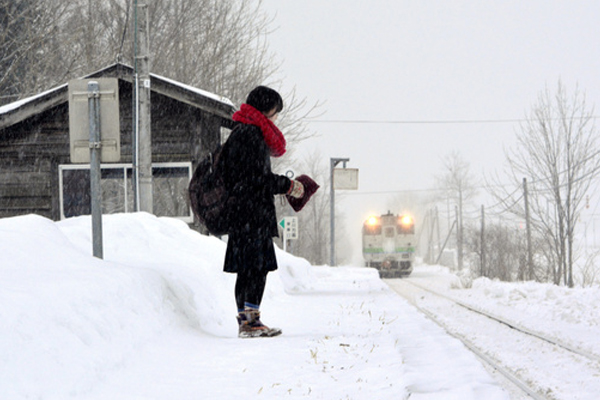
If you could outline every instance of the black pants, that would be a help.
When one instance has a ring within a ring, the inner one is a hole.
[[[250,272],[237,273],[237,278],[235,288],[235,297],[238,310],[244,310],[246,302],[256,306],[260,306],[266,285],[267,271],[261,272],[254,271]]]

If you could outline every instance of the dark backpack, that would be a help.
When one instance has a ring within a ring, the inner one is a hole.
[[[210,153],[198,164],[190,182],[188,191],[192,210],[202,224],[204,224],[210,233],[216,236],[220,236],[227,233],[230,226],[228,205],[231,201],[229,194],[225,187],[219,161],[223,146],[219,146],[214,152]]]

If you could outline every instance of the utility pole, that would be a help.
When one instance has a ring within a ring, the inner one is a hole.
[[[136,0],[135,9],[135,83],[135,119],[134,123],[135,137],[135,152],[133,158],[136,192],[136,210],[153,213],[152,150],[151,127],[151,101],[149,45],[148,4],[138,4]]]
[[[461,216],[459,210],[459,206],[455,206],[455,219],[457,222],[456,241],[457,239],[457,261],[458,265],[457,267],[459,271],[461,271],[463,266],[462,251],[462,243],[461,220]]]
[[[459,191],[459,203],[458,207],[457,218],[456,216],[458,222],[457,226],[458,244],[458,271],[462,270],[464,266],[464,247],[463,249],[464,242],[464,238],[463,236],[464,232],[463,227],[464,229],[463,220],[463,193],[462,188]]]
[[[485,276],[486,263],[485,240],[485,212],[484,205],[481,205],[481,261],[480,259],[481,266],[481,270],[480,274],[481,276]]]
[[[530,217],[528,199],[528,194],[527,183],[526,178],[523,178],[524,201],[525,211],[526,226],[527,246],[527,275],[528,273],[527,279],[533,279],[533,262],[531,238],[531,234]]]

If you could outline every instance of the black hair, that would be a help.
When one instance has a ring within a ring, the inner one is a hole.
[[[275,108],[278,114],[283,108],[283,100],[279,93],[272,89],[265,86],[258,86],[250,92],[245,103],[255,108],[261,112],[268,112]]]

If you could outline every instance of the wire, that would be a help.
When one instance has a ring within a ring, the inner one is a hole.
[[[120,63],[121,61],[122,55],[122,51],[126,35],[127,29],[129,22],[129,18],[130,4],[132,4],[128,1],[127,0],[126,19],[125,24],[121,41],[119,49],[117,56],[117,62]]]
[[[425,192],[436,192],[443,191],[443,189],[411,189],[407,190],[393,190],[383,191],[361,192],[353,192],[349,191],[343,193],[343,196],[366,195],[370,195],[393,194],[402,193]],[[337,196],[337,190],[336,193]]]
[[[492,209],[493,209],[501,205],[505,205],[508,200],[512,199],[514,194],[518,191],[522,189],[522,187],[521,186],[517,186],[517,188],[511,193],[507,195],[503,199],[496,202],[496,204],[486,207]],[[511,207],[522,198],[524,198],[522,194],[518,199],[514,201]]]
[[[307,119],[306,122],[342,124],[474,124],[481,123],[485,124],[490,123],[514,123],[528,121],[525,119],[511,119],[489,120],[333,120]]]
[[[306,122],[340,124],[486,124],[509,123],[519,123],[528,121],[531,119],[524,118],[522,119],[483,119],[479,120],[475,119],[453,120],[348,120],[344,119],[336,120],[314,119],[306,119]],[[599,116],[592,116],[588,118],[596,119],[600,118]],[[561,120],[561,118],[554,118],[557,120]]]
[[[392,194],[403,193],[431,192],[441,192],[446,191],[446,189],[438,188],[426,188],[422,189],[418,189],[390,190],[378,191],[364,192],[348,191],[344,191],[343,196],[368,195]],[[477,185],[472,188],[478,190],[484,190],[493,187],[504,187],[513,186],[513,184],[506,183],[508,184],[482,185]],[[519,188],[516,189],[519,190]]]

